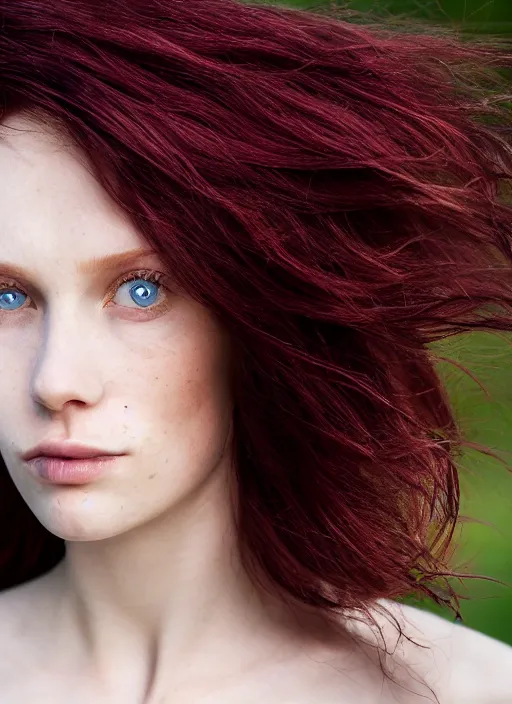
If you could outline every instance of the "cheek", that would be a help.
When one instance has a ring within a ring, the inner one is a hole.
[[[0,405],[4,407],[5,394],[18,394],[27,388],[30,371],[30,363],[34,356],[34,338],[23,330],[9,330],[7,325],[0,323]]]
[[[159,388],[159,405],[163,415],[176,427],[188,426],[191,422],[215,424],[223,418],[230,406],[230,398],[226,363],[219,345],[219,340],[208,339],[193,346],[186,346],[172,355],[166,368],[154,381]]]
[[[184,336],[180,345],[176,345],[165,354],[161,352],[152,362],[152,377],[141,391],[140,400],[134,398],[133,402],[144,416],[143,424],[145,431],[134,442],[141,449],[142,469],[137,478],[141,498],[145,496],[146,486],[165,506],[191,491],[208,476],[226,454],[232,417],[232,404],[228,378],[228,362],[223,345],[218,336],[209,335],[193,342]]]
[[[26,350],[17,352],[7,347],[2,348],[0,339],[0,441],[3,447],[12,443],[16,444],[16,438],[23,435],[25,430],[24,423],[30,417],[31,409],[29,394],[30,375],[28,354]]]
[[[181,319],[177,318],[173,327],[171,342],[149,345],[130,366],[140,371],[136,377],[129,375],[124,388],[131,389],[132,403],[146,415],[144,423],[148,437],[154,447],[160,444],[159,437],[164,445],[171,443],[184,449],[186,445],[197,443],[216,443],[231,420],[231,397],[229,383],[229,347],[226,337],[204,312],[187,310]]]

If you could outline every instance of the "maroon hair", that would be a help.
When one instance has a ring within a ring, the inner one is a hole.
[[[343,609],[365,609],[377,599],[416,593],[439,599],[459,503],[457,460],[467,445],[435,367],[438,357],[428,343],[473,330],[512,331],[512,208],[505,188],[512,174],[511,113],[495,94],[512,66],[512,53],[499,46],[422,33],[381,30],[314,13],[229,0],[0,0],[0,119],[24,111],[65,130],[88,157],[95,176],[169,266],[178,284],[216,314],[231,335],[233,347],[234,453],[238,491],[240,544],[248,569],[265,576],[281,594],[330,613]],[[47,532],[24,503],[3,466],[1,474],[0,581],[4,588],[41,574],[64,556],[63,541]],[[454,591],[444,584],[453,608]]]

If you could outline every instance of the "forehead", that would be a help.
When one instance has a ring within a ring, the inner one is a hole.
[[[85,259],[134,248],[143,244],[129,219],[108,196],[89,171],[85,157],[69,140],[40,123],[23,116],[11,118],[0,126],[0,247],[4,258],[14,257],[33,264],[41,253],[52,253]]]

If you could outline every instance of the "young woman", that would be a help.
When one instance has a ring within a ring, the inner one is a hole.
[[[381,31],[320,14],[225,0],[0,0],[0,405],[1,498],[0,695],[1,704],[171,704],[382,704],[393,703],[502,704],[512,701],[512,648],[463,626],[394,601],[411,592],[449,603],[457,616],[457,596],[446,579],[450,541],[458,510],[457,458],[465,443],[436,370],[432,341],[473,329],[512,331],[511,209],[504,186],[512,174],[509,108],[495,97],[512,64],[512,54],[496,45],[464,44],[448,37]]]

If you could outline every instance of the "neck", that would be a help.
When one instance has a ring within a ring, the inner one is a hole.
[[[211,477],[192,500],[168,513],[118,536],[91,542],[68,542],[64,559],[53,572],[51,590],[58,606],[62,643],[75,643],[78,660],[108,692],[146,692],[162,686],[172,672],[173,686],[181,686],[175,679],[197,680],[212,675],[232,674],[268,657],[274,646],[292,652],[304,638],[304,627],[298,623],[296,614],[282,602],[257,589],[248,578],[240,561],[232,512],[226,497],[225,479],[221,473]]]

